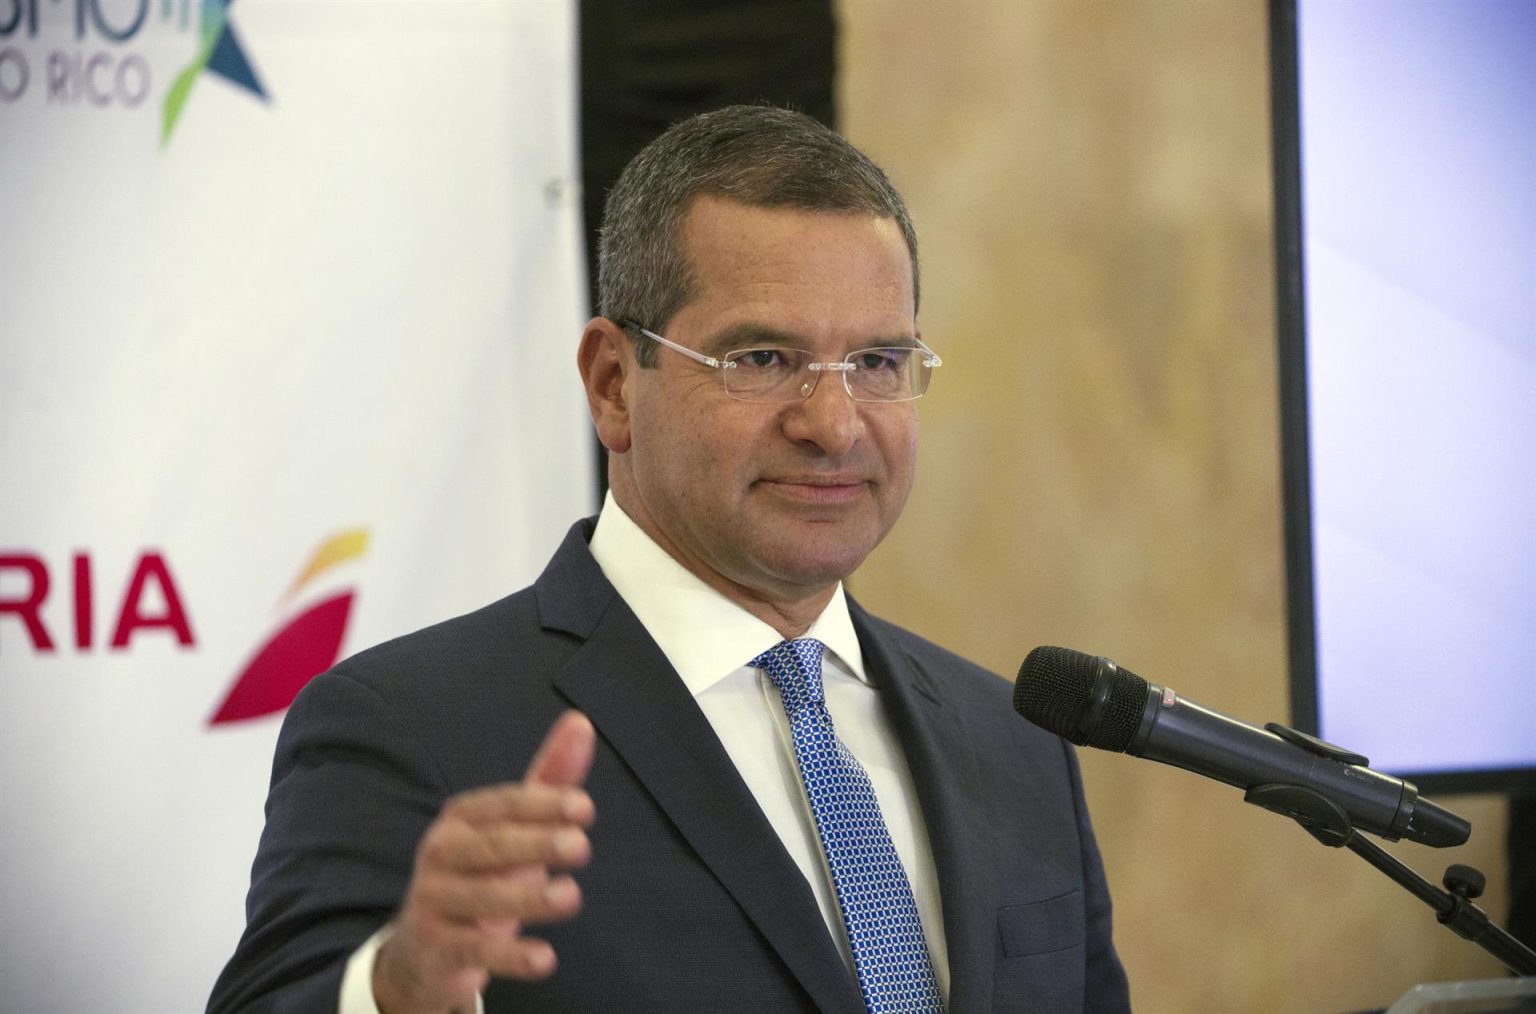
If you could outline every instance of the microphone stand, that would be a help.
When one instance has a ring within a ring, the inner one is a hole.
[[[1272,784],[1255,786],[1245,794],[1245,801],[1295,819],[1310,835],[1327,847],[1347,847],[1436,911],[1438,921],[1462,937],[1480,945],[1518,976],[1536,976],[1536,953],[1493,922],[1480,907],[1471,902],[1485,890],[1485,875],[1470,866],[1459,864],[1449,866],[1443,878],[1446,890],[1440,889],[1380,847],[1363,837],[1353,826],[1345,811],[1319,792],[1301,786]]]

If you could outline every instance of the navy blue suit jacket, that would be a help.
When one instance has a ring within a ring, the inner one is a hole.
[[[559,971],[543,984],[492,981],[485,994],[487,1012],[626,1011],[863,1012],[857,984],[828,933],[815,898],[681,680],[590,556],[591,520],[576,525],[534,586],[470,614],[360,653],[310,682],[288,713],[277,745],[265,827],[253,868],[246,932],[210,997],[210,1011],[334,1011],[346,957],[393,914],[406,890],[418,841],[450,794],[519,778],[552,722],[568,707],[585,711],[598,731],[596,760],[586,785],[597,807],[592,863],[578,874],[586,905],[576,920],[539,929],[560,955]],[[1110,937],[1110,902],[1070,746],[1016,717],[1003,680],[849,603],[866,664],[908,759],[937,867],[952,980],[949,1012],[1127,1010],[1127,986]]]

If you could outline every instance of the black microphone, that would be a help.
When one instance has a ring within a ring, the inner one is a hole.
[[[1367,759],[1273,722],[1261,729],[1179,698],[1172,690],[1152,684],[1108,659],[1058,647],[1041,646],[1031,651],[1021,666],[1014,694],[1014,708],[1027,720],[1076,744],[1127,753],[1182,768],[1250,791],[1250,801],[1285,812],[1306,824],[1315,823],[1316,811],[1271,803],[1297,799],[1292,787],[1299,787],[1308,800],[1323,797],[1344,824],[1394,841],[1403,838],[1435,847],[1459,846],[1469,838],[1471,824],[1463,818],[1420,796],[1414,784],[1369,769]]]

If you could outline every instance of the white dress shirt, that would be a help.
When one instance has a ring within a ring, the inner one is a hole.
[[[777,835],[813,890],[829,932],[852,971],[853,962],[828,869],[796,765],[788,720],[778,691],[763,671],[745,664],[783,639],[777,631],[704,583],[666,553],[608,495],[589,547],[599,566],[681,677]],[[895,847],[911,883],[939,990],[948,1001],[949,972],[938,883],[927,832],[905,757],[884,712],[878,687],[869,682],[841,583],[824,610],[805,635],[826,644],[822,669],[826,704],[838,736],[867,772]],[[342,984],[340,1014],[378,1014],[371,997],[372,964],[383,931],[352,955]]]

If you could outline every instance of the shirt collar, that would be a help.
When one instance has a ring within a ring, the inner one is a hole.
[[[600,568],[661,649],[692,694],[696,697],[783,639],[776,630],[709,586],[666,553],[617,505],[609,491],[589,547]],[[857,637],[849,612],[843,587],[840,581],[827,605],[804,636],[816,638],[861,682],[868,682]]]

